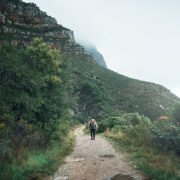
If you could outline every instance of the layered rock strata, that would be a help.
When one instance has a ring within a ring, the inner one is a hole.
[[[19,0],[0,0],[0,45],[7,43],[10,43],[14,45],[26,45],[31,42],[33,38],[38,37],[42,37],[44,41],[53,46],[60,49],[63,54],[78,56],[79,55],[84,55],[87,59],[93,60],[93,57],[87,53],[83,47],[75,42],[73,31],[62,26],[57,23],[56,19],[49,16],[44,12],[43,12],[33,3],[26,3]]]

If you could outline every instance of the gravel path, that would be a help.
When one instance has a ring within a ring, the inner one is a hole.
[[[75,130],[76,140],[76,145],[72,154],[68,156],[65,160],[65,164],[61,166],[55,174],[52,179],[55,180],[111,180],[109,179],[118,180],[127,180],[132,179],[141,180],[145,179],[140,173],[133,169],[126,159],[122,153],[116,152],[110,143],[102,137],[98,136],[97,135],[96,140],[90,140],[90,137],[88,135],[84,135],[83,132],[84,127],[83,126]]]

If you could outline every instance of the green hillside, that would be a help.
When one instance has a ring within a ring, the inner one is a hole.
[[[176,103],[180,102],[178,98],[167,89],[163,86],[152,83],[141,81],[124,76],[102,67],[98,65],[93,62],[88,60],[84,57],[80,57],[75,59],[74,58],[70,60],[71,64],[71,70],[73,75],[74,83],[74,94],[78,95],[78,105],[74,109],[75,113],[83,116],[85,119],[92,116],[99,117],[115,116],[123,112],[138,112],[143,115],[147,116],[153,120],[158,119],[159,116],[164,115],[170,115]]]

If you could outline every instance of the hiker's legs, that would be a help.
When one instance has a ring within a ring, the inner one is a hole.
[[[93,129],[90,129],[90,134],[92,140],[94,136],[93,135]]]
[[[93,139],[95,139],[96,129],[93,129]]]

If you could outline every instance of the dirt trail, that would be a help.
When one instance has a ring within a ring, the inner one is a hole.
[[[98,136],[97,135],[96,140],[90,140],[89,136],[83,134],[83,126],[75,130],[76,140],[76,145],[72,154],[68,156],[65,160],[65,164],[61,166],[55,174],[52,179],[55,180],[111,180],[109,179],[118,180],[125,180],[132,179],[141,180],[145,179],[140,173],[133,169],[129,162],[126,159],[122,153],[116,152],[110,143],[102,137]]]

